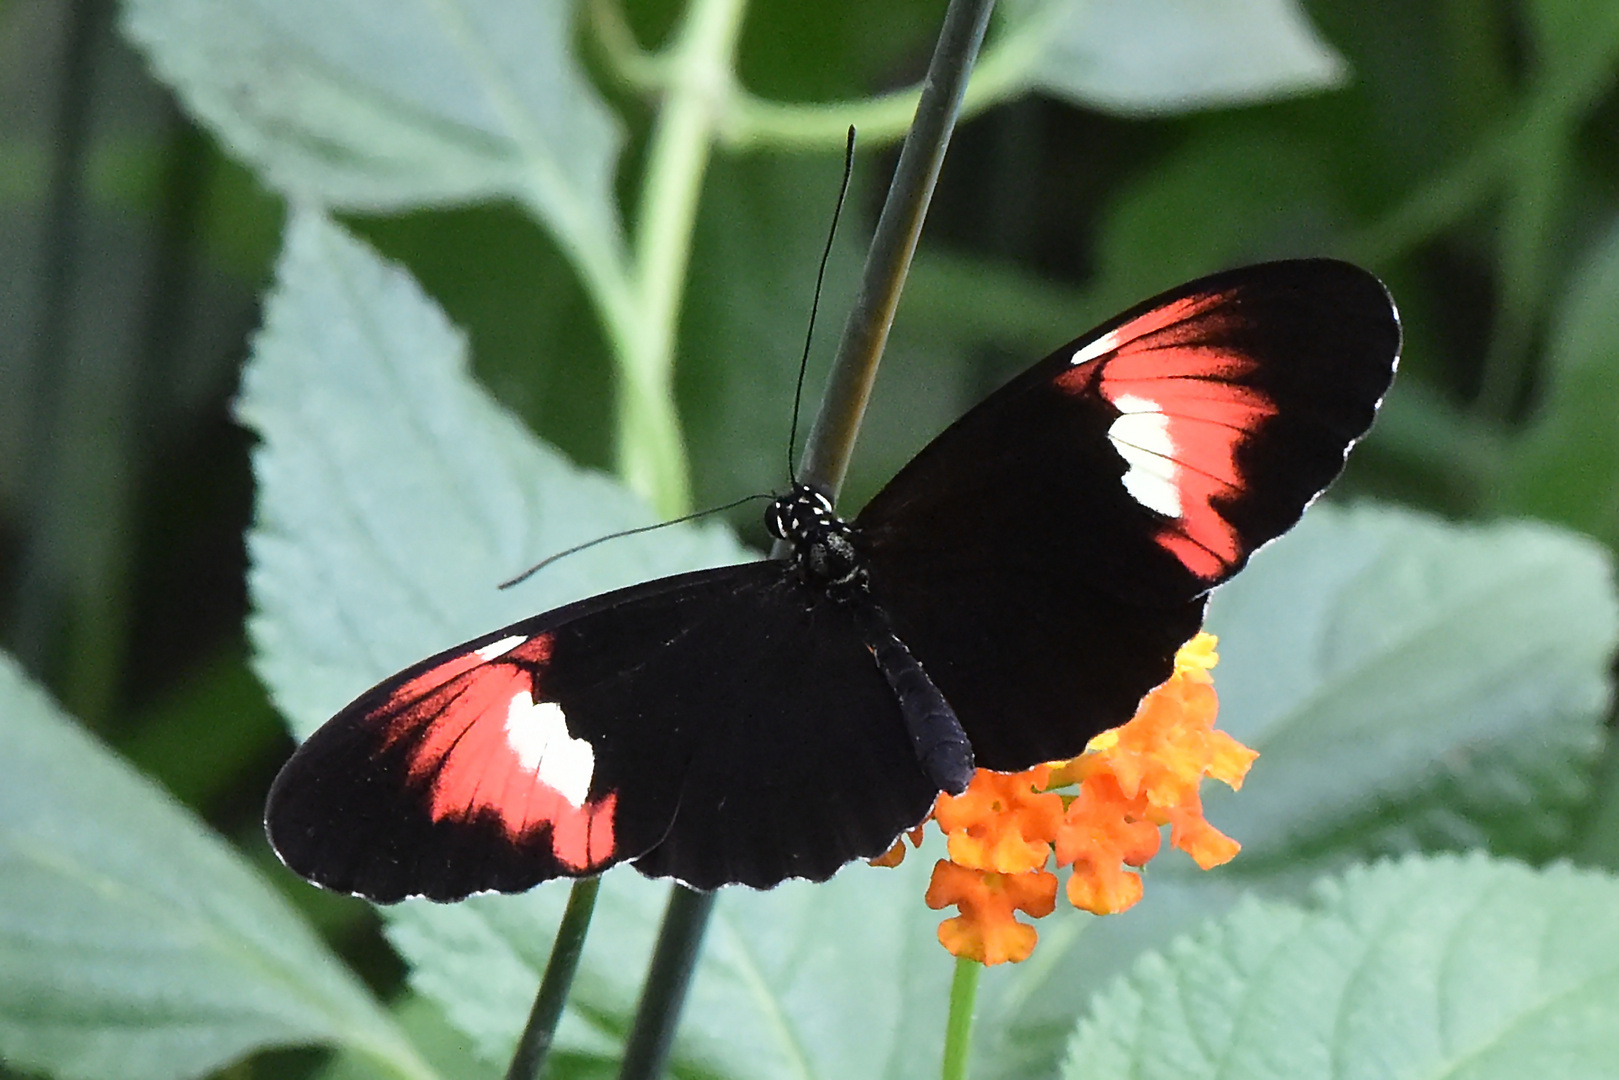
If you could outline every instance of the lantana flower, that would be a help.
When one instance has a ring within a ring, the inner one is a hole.
[[[1132,721],[1094,737],[1080,757],[1009,774],[979,770],[964,794],[940,794],[932,817],[947,837],[949,857],[936,863],[925,901],[937,910],[954,904],[961,913],[940,925],[939,940],[953,954],[987,964],[1024,960],[1035,946],[1038,931],[1015,917],[1018,911],[1038,919],[1054,910],[1057,878],[1045,868],[1053,855],[1059,867],[1072,867],[1065,892],[1072,905],[1097,914],[1119,913],[1139,902],[1144,888],[1138,870],[1160,850],[1160,827],[1170,826],[1170,842],[1206,869],[1228,862],[1241,846],[1204,820],[1198,786],[1206,775],[1238,789],[1257,754],[1214,727],[1218,704],[1210,672],[1218,661],[1214,636],[1201,632],[1178,651],[1173,676],[1144,697]],[[902,841],[877,863],[894,866],[904,856]]]

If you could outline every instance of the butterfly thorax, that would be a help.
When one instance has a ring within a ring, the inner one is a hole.
[[[788,559],[804,580],[827,591],[835,600],[865,592],[867,569],[859,551],[854,528],[836,514],[829,497],[807,485],[800,483],[775,500],[766,514],[766,527],[773,536],[787,541],[792,548]]]

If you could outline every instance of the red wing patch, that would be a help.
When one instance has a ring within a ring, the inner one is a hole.
[[[1168,518],[1153,538],[1196,576],[1211,583],[1231,571],[1246,554],[1241,535],[1219,510],[1217,500],[1235,500],[1246,488],[1237,452],[1278,410],[1274,401],[1249,380],[1258,362],[1244,351],[1219,344],[1237,318],[1228,292],[1191,295],[1145,313],[1076,350],[1069,370],[1057,378],[1058,386],[1075,394],[1093,388],[1120,414],[1107,431],[1109,439],[1128,467],[1122,481],[1134,501]]]
[[[409,739],[408,770],[410,779],[427,786],[432,820],[469,820],[492,814],[512,841],[526,840],[548,830],[553,855],[572,871],[587,871],[613,859],[616,792],[589,799],[596,759],[590,742],[572,736],[561,704],[545,700],[537,680],[551,654],[550,634],[531,637],[511,636],[454,656],[401,684],[376,712],[386,716],[383,750]]]

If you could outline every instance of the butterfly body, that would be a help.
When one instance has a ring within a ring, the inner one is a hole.
[[[1154,299],[1063,347],[1002,387],[923,449],[855,518],[842,520],[824,494],[801,483],[772,503],[765,524],[787,547],[786,557],[666,578],[582,601],[506,627],[421,662],[362,695],[301,746],[272,787],[266,825],[280,857],[311,881],[381,901],[524,889],[547,878],[595,873],[619,861],[705,889],[735,882],[765,888],[789,876],[822,880],[850,859],[874,856],[925,815],[940,790],[961,791],[975,766],[1010,771],[1077,755],[1093,735],[1128,720],[1141,696],[1171,673],[1174,651],[1200,627],[1208,590],[1238,571],[1255,549],[1287,529],[1341,468],[1348,449],[1369,425],[1396,366],[1400,327],[1377,279],[1343,263],[1313,260],[1253,267],[1203,279]]]
[[[787,560],[806,585],[840,599],[853,601],[863,598],[866,592],[868,572],[865,560],[858,547],[855,530],[835,513],[831,499],[816,489],[806,484],[795,484],[790,492],[775,499],[766,514],[766,525],[771,535],[788,543]]]

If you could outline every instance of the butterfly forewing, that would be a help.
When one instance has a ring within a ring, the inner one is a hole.
[[[619,861],[638,860],[644,870],[710,888],[732,880],[766,887],[790,876],[825,878],[850,859],[882,853],[898,833],[923,818],[935,794],[917,766],[892,696],[849,614],[790,578],[783,564],[767,562],[684,575],[612,593],[505,628],[425,661],[363,695],[308,740],[279,775],[266,812],[271,841],[288,866],[319,884],[389,903],[413,894],[447,901],[485,890],[520,891],[551,877],[593,874]]]
[[[1125,488],[1134,500],[1167,519],[1150,538],[1175,556],[1203,590],[1239,571],[1253,550],[1296,524],[1305,507],[1341,470],[1348,450],[1369,427],[1392,378],[1401,339],[1393,305],[1378,279],[1346,263],[1314,260],[1267,264],[1208,278],[1160,298],[1101,333],[1078,342],[1055,384],[1066,393],[1105,402],[1118,414],[1109,427],[1110,442],[1126,463]]]
[[[1140,696],[1170,674],[1174,649],[1197,629],[1206,591],[1237,572],[1256,548],[1286,530],[1341,469],[1349,447],[1369,426],[1397,362],[1400,328],[1391,302],[1377,279],[1345,263],[1314,260],[1260,265],[1206,278],[1155,298],[1059,350],[1007,384],[933,441],[874,498],[854,522],[868,544],[873,595],[958,713],[982,766],[1010,770],[1078,753],[1093,734],[1127,720]]]

